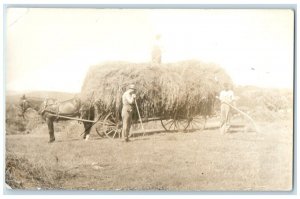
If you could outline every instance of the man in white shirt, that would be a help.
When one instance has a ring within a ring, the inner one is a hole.
[[[135,85],[133,85],[133,84],[129,86],[127,92],[126,90],[122,97],[122,105],[123,103],[122,112],[122,121],[123,125],[122,130],[122,135],[123,139],[127,142],[129,141],[129,134],[131,126],[132,117],[133,111],[133,107],[135,103],[136,94],[135,93],[136,90]]]
[[[227,104],[232,104],[232,103],[234,100],[234,95],[233,91],[229,89],[229,84],[225,83],[224,86],[224,90],[221,91],[220,94],[219,98],[221,102],[221,116],[220,127],[221,133],[225,133],[229,130],[230,126],[230,120],[231,112],[230,114],[231,107]]]

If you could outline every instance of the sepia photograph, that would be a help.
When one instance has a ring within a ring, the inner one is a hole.
[[[184,9],[118,8],[12,7],[4,8],[4,18],[5,124],[4,149],[5,189],[12,193],[17,190],[42,190],[93,191],[117,193],[152,192],[242,192],[291,192],[294,187],[294,128],[295,10],[285,8],[279,9],[208,9],[204,8]]]

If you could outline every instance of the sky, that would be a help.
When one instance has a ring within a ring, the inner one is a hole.
[[[293,88],[293,79],[294,15],[293,11],[286,9],[171,9],[90,9],[8,8],[6,13],[5,40],[5,64],[6,90],[23,91],[46,90],[70,92],[80,92],[86,74],[90,66],[108,61],[150,62],[151,58],[151,49],[154,42],[155,35],[161,34],[162,56],[162,62],[166,63],[192,59],[215,63],[224,68],[231,77],[236,85],[250,85],[274,88]]]

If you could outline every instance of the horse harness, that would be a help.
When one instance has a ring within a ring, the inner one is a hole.
[[[43,106],[40,111],[40,114],[43,116],[45,112],[53,113],[53,114],[57,115],[56,120],[58,120],[59,116],[59,107],[57,101],[58,100],[53,100],[52,104],[51,101],[50,103],[51,99],[45,99],[45,102],[44,100]]]

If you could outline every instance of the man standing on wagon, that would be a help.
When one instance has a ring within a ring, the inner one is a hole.
[[[135,102],[136,95],[135,92],[136,90],[135,85],[131,84],[125,92],[122,97],[122,105],[123,103],[122,112],[122,121],[123,125],[122,130],[122,136],[125,142],[128,142],[129,140],[129,134],[131,126],[132,117],[133,113],[133,109]]]
[[[162,52],[161,49],[161,40],[160,42],[161,35],[156,35],[154,44],[152,50],[152,63],[157,64],[161,64],[161,56]]]

